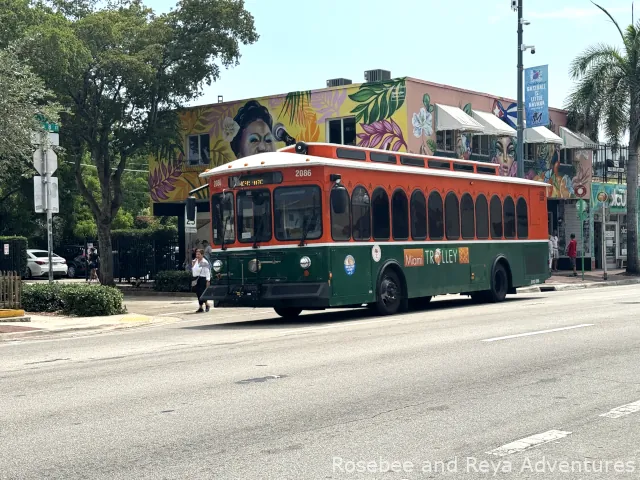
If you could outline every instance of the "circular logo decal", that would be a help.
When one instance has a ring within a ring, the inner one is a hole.
[[[374,245],[371,252],[373,260],[378,263],[381,259],[381,250],[380,246],[376,245]]]
[[[575,188],[575,192],[576,196],[580,197],[584,197],[586,195],[587,191],[586,187],[582,185],[580,185]]]
[[[356,264],[354,257],[348,254],[345,258],[344,263],[345,273],[346,271],[347,275],[351,275],[355,272]]]
[[[599,192],[597,196],[597,200],[601,202],[605,202],[607,200],[607,196],[606,192],[602,191],[600,192]]]

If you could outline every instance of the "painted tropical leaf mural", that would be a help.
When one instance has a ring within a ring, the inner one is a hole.
[[[235,116],[239,107],[239,103],[234,103],[232,104],[226,104],[216,105],[216,107],[211,109],[206,115],[206,120],[210,128],[209,132],[213,139],[222,135],[222,126],[225,118]]]
[[[312,142],[318,142],[320,135],[320,128],[317,121],[317,115],[313,111],[309,111],[306,113],[306,117],[305,126],[301,130],[297,137],[297,141]]]
[[[156,164],[154,170],[150,173],[148,181],[151,196],[154,202],[159,202],[169,200],[169,193],[174,191],[179,180],[182,174],[182,155],[178,159],[165,163],[160,162]]]
[[[183,124],[187,134],[196,133],[205,133],[208,129],[208,115],[214,110],[210,107],[197,107],[183,113]]]
[[[361,122],[365,124],[371,124],[384,119],[391,117],[404,103],[406,95],[406,89],[405,78],[400,78],[381,82],[361,84],[358,91],[348,96],[350,99],[359,104],[350,112],[356,115],[356,122]]]
[[[211,148],[210,152],[211,154],[211,160],[210,169],[227,163],[235,159],[232,153],[229,149],[229,144],[219,137]]]
[[[317,119],[317,123],[320,124],[324,123],[328,118],[340,116],[340,108],[346,99],[347,89],[330,90],[316,93],[311,96],[311,105],[321,116]]]
[[[305,119],[305,112],[311,109],[310,105],[311,97],[311,91],[298,91],[294,92],[291,92],[287,94],[281,109],[279,116],[279,118],[284,116],[288,117],[288,123],[292,125],[295,124],[304,125]]]
[[[392,119],[388,120],[381,120],[368,125],[364,124],[360,125],[364,132],[357,134],[359,141],[358,146],[373,148],[379,148],[385,150],[399,151],[403,147],[407,150],[407,145],[402,133],[402,131],[398,124]]]
[[[463,110],[467,115],[472,116],[472,107],[471,103],[466,103],[468,104],[464,105]]]

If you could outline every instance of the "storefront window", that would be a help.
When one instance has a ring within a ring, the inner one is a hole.
[[[620,216],[619,233],[619,243],[618,241],[619,249],[619,257],[627,257],[627,232],[626,215],[624,216]]]

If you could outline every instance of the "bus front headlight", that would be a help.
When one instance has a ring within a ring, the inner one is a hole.
[[[307,256],[305,256],[300,259],[300,267],[303,269],[307,269],[309,268],[311,264],[311,259]]]
[[[223,266],[223,265],[222,261],[218,259],[219,260],[215,260],[212,265],[213,269],[216,273],[220,272]]]

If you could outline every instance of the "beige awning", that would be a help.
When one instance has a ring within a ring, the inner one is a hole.
[[[537,144],[554,144],[563,145],[563,140],[547,128],[542,126],[537,127],[525,128],[524,131],[524,143]]]
[[[473,118],[484,127],[484,132],[478,134],[480,134],[503,137],[505,136],[516,137],[517,135],[517,131],[509,126],[508,124],[493,114],[491,113],[473,110],[472,113]]]
[[[484,130],[483,126],[459,108],[447,105],[436,104],[436,131],[452,130],[456,130],[464,132],[475,132],[482,133]]]
[[[561,137],[563,141],[563,148],[572,149],[582,149],[586,147],[584,140],[577,134],[565,127],[561,126],[559,128]]]

